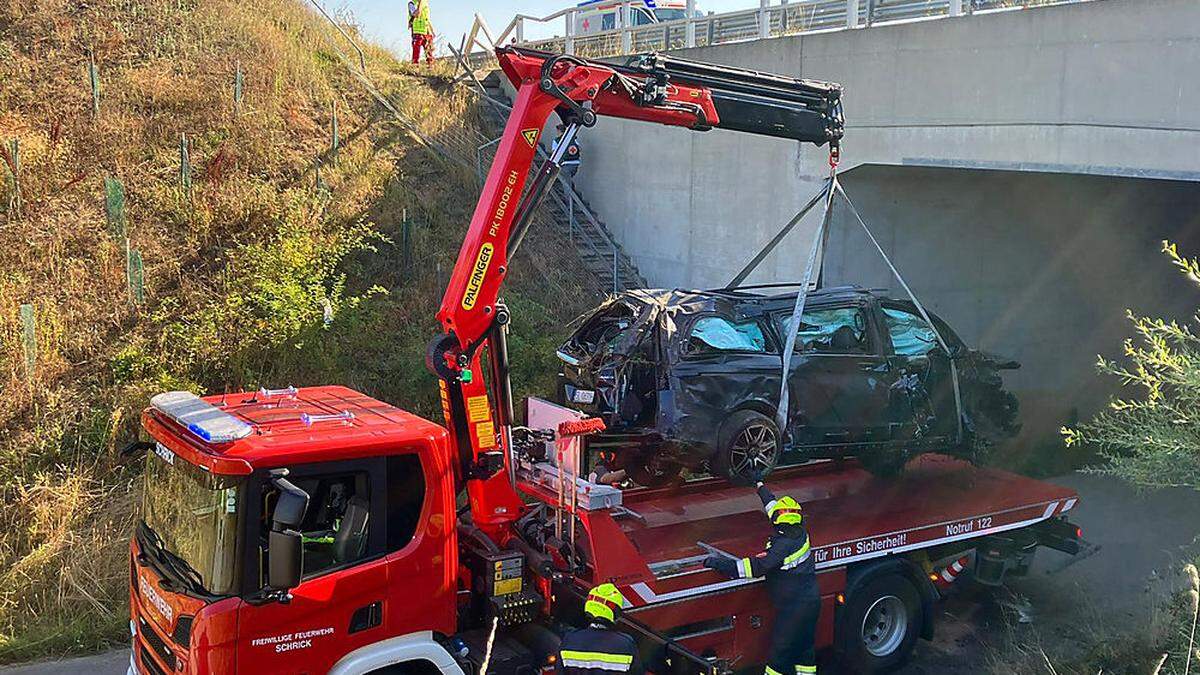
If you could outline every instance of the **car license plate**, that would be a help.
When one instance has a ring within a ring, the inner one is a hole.
[[[572,395],[572,402],[582,404],[590,404],[594,402],[595,398],[595,391],[589,390],[576,389]]]

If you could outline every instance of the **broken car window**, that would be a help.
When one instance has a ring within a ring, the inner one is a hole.
[[[861,353],[869,351],[869,342],[866,335],[866,316],[862,309],[855,307],[808,310],[802,315],[801,324],[798,330],[795,350],[800,352],[811,351],[836,354]],[[785,335],[791,319],[791,315],[783,314],[775,318],[781,334]]]
[[[885,307],[883,311],[895,354],[901,356],[922,356],[928,354],[937,344],[936,336],[929,326],[919,315],[903,310]]]
[[[766,339],[760,326],[754,321],[735,323],[722,317],[711,316],[699,319],[693,326],[688,345],[689,352],[695,354],[726,351],[751,352],[766,352]]]

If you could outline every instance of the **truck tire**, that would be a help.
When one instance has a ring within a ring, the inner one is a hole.
[[[919,636],[923,620],[921,599],[917,589],[909,579],[899,574],[890,573],[881,575],[869,581],[848,599],[839,616],[835,641],[839,655],[849,668],[849,672],[862,673],[886,672],[898,668],[908,660]]]
[[[751,485],[769,475],[778,463],[782,452],[782,443],[778,428],[772,418],[753,410],[742,410],[734,413],[722,424],[718,437],[717,450],[711,461],[711,467],[714,473],[738,485]]]

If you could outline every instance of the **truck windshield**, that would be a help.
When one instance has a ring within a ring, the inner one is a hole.
[[[141,546],[160,549],[157,566],[162,573],[198,594],[225,595],[235,592],[237,581],[238,520],[242,505],[243,479],[212,475],[185,461],[160,444],[156,444],[154,451],[147,453],[143,502],[143,524],[151,531]]]

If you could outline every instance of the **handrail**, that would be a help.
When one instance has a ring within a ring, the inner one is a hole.
[[[762,39],[842,28],[864,28],[886,23],[1007,11],[1033,7],[1076,3],[1092,0],[784,0],[779,4],[764,4],[746,9],[633,26],[628,19],[630,8],[641,3],[627,0],[620,5],[618,27],[597,33],[577,34],[573,17],[582,10],[578,7],[570,7],[542,17],[518,13],[494,40],[486,30],[490,44],[469,40],[463,56],[472,61],[486,57],[488,52],[512,39],[516,44],[572,54],[581,53],[596,57],[621,55],[645,51],[685,48],[753,39]],[[525,40],[524,27],[527,21],[543,24],[567,17],[565,35],[535,40]],[[476,14],[476,24],[470,31],[474,37],[480,30],[483,19]]]
[[[619,244],[612,237],[602,226],[598,217],[583,203],[582,196],[578,194],[574,187],[564,180],[559,180],[558,184],[565,193],[569,193],[570,198],[581,207],[581,211],[606,242],[615,248],[619,248]],[[505,116],[511,111],[511,107],[479,91],[468,89],[491,105],[497,108],[500,113]],[[536,152],[540,158],[544,159],[548,156],[544,148],[539,145]],[[555,198],[559,205],[564,208],[563,200],[555,195]],[[479,149],[486,147],[496,141],[492,141]]]

